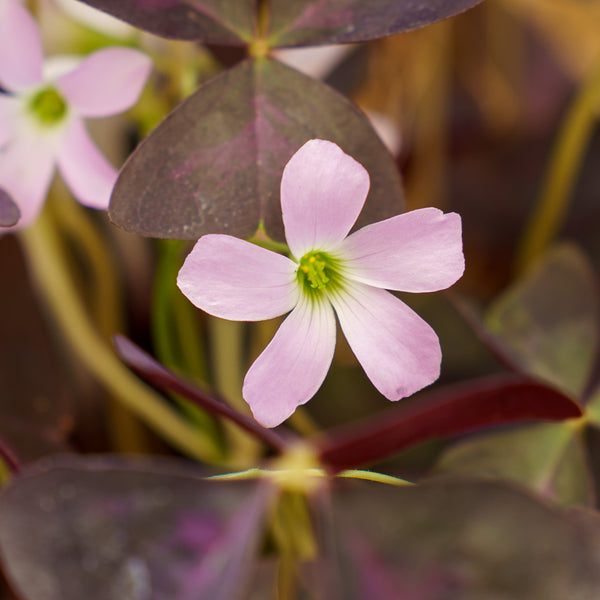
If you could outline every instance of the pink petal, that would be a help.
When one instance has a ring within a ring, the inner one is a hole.
[[[28,11],[17,0],[0,0],[0,85],[11,91],[17,91],[40,82],[42,78],[43,53],[37,24]]]
[[[441,353],[438,337],[431,327],[404,303],[387,291],[357,283],[349,286],[348,290],[331,298],[342,329],[355,355],[373,384],[389,400],[396,400],[409,396],[437,379],[440,371]]]
[[[15,131],[15,122],[17,119],[17,112],[19,109],[20,103],[19,99],[8,95],[0,94],[0,148],[13,138]]]
[[[326,302],[313,303],[304,298],[284,321],[267,347],[251,366],[245,377],[243,388],[243,396],[250,406],[256,420],[266,427],[277,426],[290,416],[298,406],[307,402],[318,391],[329,369],[334,353],[336,337],[336,327],[334,314],[330,304]]]
[[[186,297],[199,308],[217,317],[239,321],[255,321],[273,318],[289,312],[298,301],[298,290],[295,278],[296,264],[288,258],[232,236],[214,234],[201,237],[188,256],[179,272],[177,284]]]
[[[58,158],[58,166],[61,174],[74,196],[83,204],[90,207],[104,210],[108,208],[111,193],[117,177],[117,170],[106,159],[91,140],[82,120],[78,118],[73,118],[65,132]]]
[[[17,226],[9,228],[0,228],[2,232],[23,228],[33,222],[37,217],[44,203],[46,196],[54,171],[54,153],[52,145],[43,143],[41,139],[29,135],[16,140],[0,152],[0,188],[6,191],[19,209],[21,216]]]
[[[344,239],[354,224],[364,204],[370,186],[368,172],[356,161],[345,153],[334,143],[323,140],[310,140],[295,153],[285,167],[281,184],[281,203],[287,243],[293,255],[299,259],[307,252],[314,249],[327,250]]]
[[[145,84],[152,67],[150,58],[137,50],[113,47],[98,51],[88,56],[73,70],[56,79],[56,85],[79,114],[86,117],[103,117],[123,112],[135,104]]]
[[[458,280],[464,272],[464,258],[462,248],[462,231],[460,215],[453,213],[445,214],[434,208],[425,208],[410,212],[367,226],[352,234],[342,242],[339,252],[348,262],[346,276],[360,282],[383,288],[411,292],[430,292],[447,288]]]

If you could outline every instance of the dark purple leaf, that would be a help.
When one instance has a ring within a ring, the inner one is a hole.
[[[403,207],[398,171],[396,165],[364,116],[345,98],[324,84],[303,75],[271,59],[247,60],[205,84],[181,105],[139,146],[124,166],[113,193],[110,208],[111,219],[126,230],[147,236],[194,240],[207,233],[226,233],[242,237],[252,237],[261,221],[273,239],[283,240],[279,190],[283,168],[291,156],[307,139],[320,138],[331,140],[365,166],[371,177],[371,192],[357,224],[362,225],[398,214]]]
[[[333,493],[333,508],[329,528],[321,537],[329,540],[322,565],[336,585],[328,600],[363,600],[368,597],[383,600],[480,600],[487,599],[534,600],[595,599],[600,588],[600,525],[598,515],[590,512],[577,513],[552,507],[531,494],[499,482],[458,480],[439,480],[405,488],[350,482]]]
[[[371,40],[418,28],[452,16],[471,8],[482,0],[274,0],[270,1],[270,43],[274,46],[300,46],[356,42]]]
[[[247,597],[264,528],[264,520],[273,496],[271,487],[253,482],[223,482],[204,479],[198,469],[179,461],[106,458],[83,458],[64,456],[44,461],[13,480],[0,496],[0,551],[7,576],[18,592],[27,600],[196,600],[240,600]]]
[[[410,446],[435,438],[463,433],[501,424],[538,420],[560,421],[581,416],[581,410],[577,404],[560,392],[546,386],[520,376],[509,375],[488,377],[430,392],[413,401],[406,401],[395,408],[358,425],[351,425],[330,432],[327,438],[319,444],[320,459],[333,473],[380,460]]]
[[[6,191],[0,188],[0,227],[10,227],[16,225],[20,218],[20,210]]]
[[[125,363],[143,379],[158,389],[165,391],[172,391],[186,398],[211,414],[228,419],[275,450],[281,452],[285,449],[287,444],[278,434],[271,430],[263,427],[254,420],[239,412],[222,401],[209,395],[201,390],[188,384],[171,372],[132,342],[123,336],[117,335],[114,339],[117,351]]]
[[[139,28],[164,37],[187,40],[195,40],[208,43],[237,46],[244,45],[253,38],[255,6],[254,0],[79,0],[115,16]]]
[[[51,341],[37,299],[32,291],[23,262],[14,237],[8,236],[0,239],[0,272],[3,276],[5,293],[0,294],[0,341],[0,416],[0,436],[19,462],[25,462],[36,459],[44,455],[66,449],[66,441],[74,422],[73,406],[66,387],[66,375],[55,347]]]

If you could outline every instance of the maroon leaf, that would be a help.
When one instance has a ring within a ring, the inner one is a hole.
[[[20,211],[17,205],[12,200],[6,191],[0,188],[0,227],[10,227],[16,225],[20,218]]]
[[[0,550],[7,577],[25,600],[124,600],[228,600],[245,598],[255,572],[256,560],[264,527],[264,520],[273,496],[271,487],[257,482],[223,482],[204,479],[198,469],[177,461],[62,456],[42,462],[13,480],[0,497]]]
[[[303,75],[271,59],[248,60],[208,82],[171,113],[139,147],[126,163],[116,184],[110,204],[110,219],[126,230],[147,236],[195,240],[206,233],[226,233],[246,238],[252,236],[261,222],[270,236],[277,240],[283,239],[279,189],[283,168],[291,156],[307,139],[320,138],[331,140],[365,166],[371,177],[371,191],[357,225],[362,225],[392,216],[402,210],[402,195],[397,168],[392,158],[364,116],[345,98],[324,84]]]
[[[167,38],[202,41],[208,43],[237,46],[246,44],[253,36],[255,4],[254,0],[79,0],[115,16],[139,28]]]
[[[581,410],[577,404],[562,393],[544,385],[520,376],[509,375],[488,377],[438,390],[423,396],[418,400],[405,402],[396,408],[359,425],[349,426],[332,431],[319,445],[320,458],[330,471],[335,472],[380,460],[410,446],[434,438],[458,434],[506,423],[539,420],[558,421],[581,416]]]
[[[270,41],[272,46],[299,46],[367,41],[418,28],[452,16],[471,8],[482,0],[327,0],[270,0]]]

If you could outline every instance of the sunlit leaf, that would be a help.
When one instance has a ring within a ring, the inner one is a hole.
[[[561,420],[581,416],[581,411],[577,404],[558,391],[522,377],[509,375],[489,377],[442,389],[422,395],[419,399],[401,404],[370,421],[344,427],[332,432],[319,446],[321,460],[334,472],[374,462],[415,444],[435,438],[463,433],[502,424],[535,420]]]
[[[245,44],[252,37],[254,26],[254,0],[79,0],[119,18],[136,27],[167,38],[194,40],[210,43],[236,46]]]
[[[565,505],[589,505],[593,502],[592,481],[580,432],[566,423],[532,425],[512,431],[492,432],[484,436],[464,440],[452,446],[445,451],[435,469],[440,471],[472,476],[482,476],[512,480],[538,491]]]
[[[359,222],[359,226],[397,214],[403,207],[398,171],[393,160],[363,115],[346,99],[321,82],[311,79],[271,59],[247,60],[205,84],[181,105],[143,142],[126,163],[117,182],[110,205],[110,219],[126,230],[147,236],[184,239],[195,239],[207,233],[227,233],[241,237],[252,236],[262,221],[269,235],[278,240],[283,239],[279,189],[283,168],[291,156],[308,139],[321,138],[333,141],[366,167],[371,177],[371,190]]]
[[[0,549],[7,576],[24,599],[29,600],[151,600],[228,600],[245,598],[256,566],[256,557],[264,526],[264,516],[269,507],[271,488],[247,482],[220,482],[203,479],[197,469],[176,461],[110,459],[106,457],[93,459],[62,456],[37,465],[24,475],[16,477],[0,497]]]
[[[552,251],[523,279],[505,293],[492,307],[487,316],[487,323],[490,330],[498,336],[524,370],[549,382],[578,397],[585,391],[597,349],[600,330],[599,303],[597,284],[593,270],[586,259],[574,246],[562,246]]]
[[[600,528],[597,514],[559,510],[520,490],[498,482],[442,480],[407,488],[354,484],[333,494],[332,530],[322,536],[333,541],[327,550],[333,570],[337,566],[337,583],[340,588],[333,600],[362,600],[367,597],[385,600],[479,600],[486,599],[535,600],[594,599],[600,586]]]
[[[65,383],[65,375],[56,349],[51,342],[39,305],[28,280],[26,270],[14,239],[10,237],[0,238],[0,271],[5,281],[5,289],[11,291],[0,294],[0,341],[0,365],[0,436],[8,445],[19,461],[26,462],[66,448],[65,441],[74,423],[74,411]]]
[[[375,39],[418,28],[449,17],[473,7],[482,0],[422,0],[418,2],[413,1],[383,0],[270,0],[270,43],[275,46],[296,46],[356,42]]]

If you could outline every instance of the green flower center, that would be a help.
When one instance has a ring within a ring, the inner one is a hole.
[[[54,89],[50,87],[39,91],[30,99],[29,108],[37,120],[44,126],[52,126],[62,121],[67,113],[67,104],[61,95]]]
[[[306,254],[300,259],[297,271],[297,278],[304,292],[313,297],[322,293],[325,289],[332,290],[337,289],[341,286],[342,278],[340,271],[340,261],[325,252],[319,251],[311,251]]]

